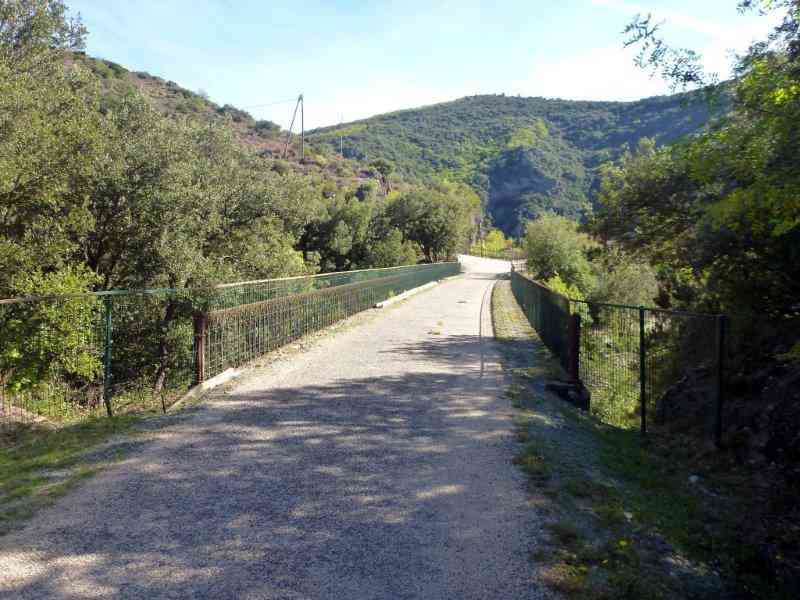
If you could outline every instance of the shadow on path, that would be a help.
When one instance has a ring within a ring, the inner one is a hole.
[[[282,387],[218,397],[189,418],[156,432],[152,445],[112,471],[89,482],[63,505],[18,535],[0,541],[0,598],[176,597],[237,598],[538,598],[528,578],[520,576],[507,561],[508,554],[527,554],[530,534],[518,525],[531,518],[524,504],[514,500],[523,479],[509,463],[513,448],[507,401],[496,397],[500,375],[494,346],[488,356],[489,370],[480,369],[481,346],[477,336],[456,335],[393,347],[387,360],[411,359],[419,368],[400,375],[337,379],[328,384]],[[484,569],[497,580],[482,581],[478,569]],[[488,543],[496,551],[484,554],[479,551]],[[479,566],[471,558],[476,550],[482,558]],[[24,575],[9,581],[8,572]],[[451,559],[442,562],[442,548]]]

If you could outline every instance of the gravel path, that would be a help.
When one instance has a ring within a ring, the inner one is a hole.
[[[528,559],[541,527],[528,503],[525,477],[510,463],[515,450],[509,401],[503,397],[506,381],[491,334],[488,293],[502,262],[467,258],[468,272],[316,343],[306,351],[248,374],[225,393],[216,393],[196,411],[148,434],[147,442],[125,459],[86,483],[39,515],[18,533],[0,539],[0,598],[67,598],[408,599],[529,599],[547,597]]]

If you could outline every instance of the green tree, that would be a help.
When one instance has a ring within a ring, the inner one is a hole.
[[[595,273],[586,254],[598,245],[586,234],[579,231],[577,223],[561,216],[549,214],[544,215],[533,221],[528,222],[523,243],[527,258],[528,269],[535,278],[545,281],[557,276],[568,286],[574,286],[586,295],[595,287]]]
[[[434,188],[420,188],[414,189],[392,200],[387,209],[393,226],[403,232],[404,239],[416,243],[428,262],[435,262],[467,248],[475,226],[476,216],[480,209],[480,201],[476,194],[464,186],[449,186],[444,184]]]

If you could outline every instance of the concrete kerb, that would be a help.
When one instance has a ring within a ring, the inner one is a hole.
[[[167,408],[168,412],[178,409],[185,403],[190,400],[200,398],[208,391],[225,383],[237,377],[243,372],[239,369],[229,368],[221,373],[193,387],[183,396],[177,401]]]
[[[441,283],[461,276],[463,274],[459,274],[446,277],[436,281],[430,282],[419,287],[413,288],[386,300],[375,304],[373,308],[385,308],[419,293],[427,290]]]
[[[183,396],[177,401],[167,408],[167,412],[176,410],[188,401],[201,398],[207,392],[212,389],[220,386],[243,374],[243,369],[229,368],[221,373],[193,387]],[[441,283],[462,276],[458,274],[411,289],[398,295],[379,303],[375,304],[374,308],[384,308],[431,288]]]

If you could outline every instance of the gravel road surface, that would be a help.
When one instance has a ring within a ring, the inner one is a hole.
[[[506,381],[491,334],[490,289],[504,262],[464,258],[469,273],[360,320],[357,325],[317,340],[309,349],[247,373],[225,392],[214,393],[201,407],[147,433],[126,458],[80,486],[15,533],[0,539],[0,598],[83,599],[87,598],[330,599],[530,599],[550,596],[537,579],[529,555],[540,533],[535,511],[528,504],[525,478],[511,463],[515,450],[509,401],[502,396]]]

